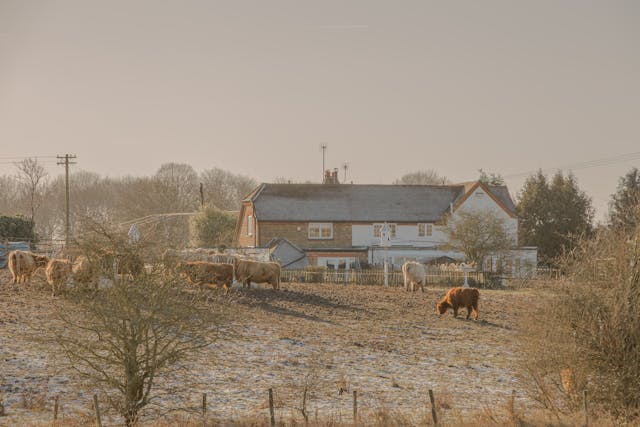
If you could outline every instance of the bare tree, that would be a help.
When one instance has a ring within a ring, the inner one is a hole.
[[[477,264],[479,270],[486,255],[510,249],[514,244],[514,238],[510,236],[504,220],[491,211],[476,210],[478,211],[458,212],[455,217],[450,219],[446,231],[449,241],[448,246],[453,249],[464,253],[468,260]]]
[[[35,220],[36,211],[39,206],[38,200],[42,193],[43,188],[45,184],[45,180],[48,175],[44,167],[40,164],[36,158],[27,158],[18,163],[17,166],[19,173],[19,179],[25,193],[28,197],[30,202],[30,218],[33,223]]]
[[[242,175],[238,175],[218,168],[214,168],[205,171],[200,174],[200,178],[204,188],[205,203],[220,209],[229,210],[238,210],[240,206],[242,198],[255,188],[257,184],[253,179]]]
[[[185,212],[195,210],[199,204],[198,201],[198,176],[193,167],[187,164],[175,163],[167,163],[160,166],[154,177],[156,183],[159,186],[153,195],[157,197],[162,201],[161,205],[164,209],[164,212]]]
[[[206,304],[205,290],[184,289],[182,280],[159,268],[133,276],[126,275],[116,280],[112,287],[88,294],[84,292],[69,292],[68,297],[78,308],[77,312],[59,311],[58,316],[62,326],[55,331],[54,339],[74,370],[102,390],[110,406],[122,416],[127,426],[135,425],[142,411],[160,393],[155,387],[158,382],[174,374],[176,365],[182,365],[197,356],[198,350],[209,345],[217,337],[217,326],[221,323],[222,312]],[[132,245],[102,229],[80,246],[95,253],[105,252],[99,241],[111,241],[112,247],[107,249],[124,265],[125,257],[145,253],[139,245]],[[94,267],[105,273],[112,273],[111,262],[103,263],[97,260]]]
[[[401,177],[393,182],[394,185],[443,185],[450,184],[450,181],[444,176],[439,175],[434,169],[428,169],[405,174]]]

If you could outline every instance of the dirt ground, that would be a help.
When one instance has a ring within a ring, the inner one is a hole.
[[[190,371],[188,393],[169,393],[157,403],[165,409],[179,407],[197,409],[202,393],[206,391],[210,415],[219,420],[266,415],[267,390],[273,387],[278,414],[300,418],[299,410],[304,382],[310,383],[309,414],[319,413],[323,418],[348,419],[352,409],[352,391],[357,390],[359,408],[364,411],[382,407],[412,415],[416,421],[425,415],[428,388],[434,389],[440,412],[463,413],[504,405],[513,390],[520,405],[529,405],[516,376],[516,326],[518,318],[529,310],[536,297],[531,290],[481,290],[480,321],[453,318],[451,312],[440,318],[435,313],[435,304],[446,292],[446,288],[434,288],[412,294],[397,288],[283,283],[280,291],[263,288],[233,289],[232,316],[223,329],[223,337],[199,356],[198,361],[185,368]],[[51,419],[53,396],[60,395],[61,417],[86,416],[91,411],[89,401],[94,391],[90,384],[83,384],[71,370],[65,368],[54,348],[33,341],[34,334],[42,334],[52,320],[52,297],[40,273],[31,285],[10,285],[8,271],[0,269],[0,394],[7,416],[0,418],[0,425],[14,425],[20,420],[46,421]],[[166,391],[177,389],[178,384],[162,383]]]

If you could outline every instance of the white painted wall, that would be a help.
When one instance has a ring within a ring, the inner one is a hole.
[[[396,227],[396,237],[391,240],[392,246],[406,246],[408,245],[420,247],[433,247],[447,241],[444,231],[445,227],[433,225],[432,236],[418,237],[418,227],[416,224],[410,225],[404,225],[400,223]],[[352,246],[372,246],[380,244],[380,238],[374,236],[374,228],[373,224],[357,224],[352,226]]]
[[[517,246],[518,222],[517,218],[513,218],[488,195],[482,188],[478,187],[458,209],[456,209],[452,218],[454,221],[460,212],[487,211],[494,213],[500,218],[504,219],[507,231],[511,238],[514,246]]]

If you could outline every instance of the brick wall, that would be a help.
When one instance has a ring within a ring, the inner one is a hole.
[[[239,220],[240,224],[238,235],[236,240],[239,247],[256,247],[258,229],[254,214],[253,207],[252,203],[244,203],[241,212],[242,216]],[[253,216],[254,225],[254,229],[252,234],[250,237],[247,233],[247,216]]]
[[[259,225],[259,238],[260,246],[264,246],[272,239],[276,237],[282,237],[287,239],[301,248],[350,248],[352,244],[351,223],[333,223],[333,239],[308,239],[308,222],[263,222],[261,221]]]

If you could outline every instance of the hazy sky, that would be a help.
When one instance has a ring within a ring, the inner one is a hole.
[[[350,166],[347,179],[356,183],[387,183],[407,172],[430,167],[456,181],[475,179],[479,168],[506,175],[634,153],[624,161],[574,171],[582,188],[592,197],[601,217],[619,176],[640,163],[640,2],[636,1],[372,1],[122,1],[0,1],[0,174],[15,172],[11,157],[73,153],[79,157],[77,167],[109,175],[152,174],[164,161],[188,162],[198,170],[219,167],[267,182],[281,176],[297,180],[319,180],[322,168],[319,144],[328,143],[327,167],[340,167],[345,160]],[[522,177],[506,180],[513,194],[522,186]],[[53,174],[62,171],[53,162],[47,164]]]

